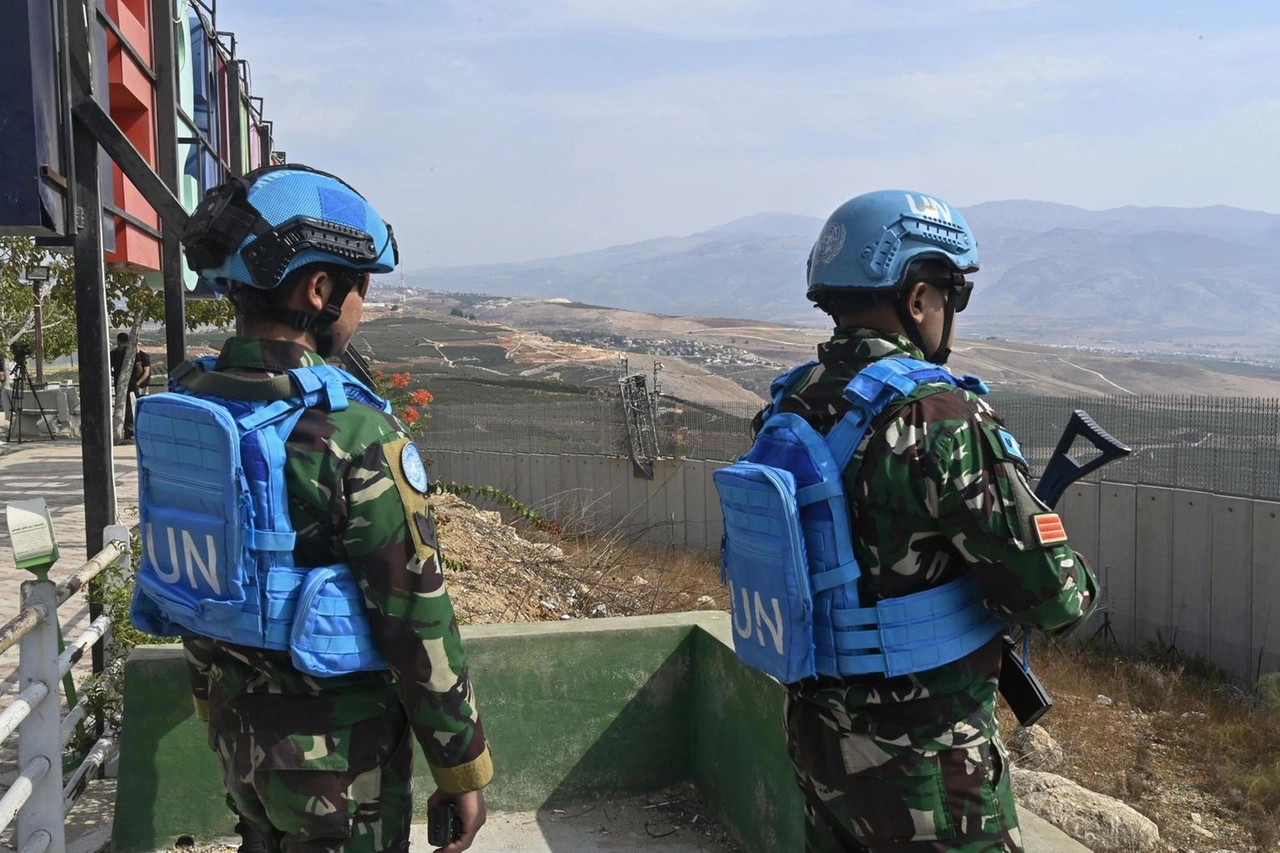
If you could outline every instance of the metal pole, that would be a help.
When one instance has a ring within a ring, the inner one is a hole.
[[[177,94],[173,21],[175,16],[174,0],[151,0],[151,19],[153,23],[153,64],[157,77],[156,99],[157,111],[158,175],[175,195],[179,194],[180,166],[178,161],[177,122],[176,110]],[[162,274],[164,285],[166,352],[169,373],[185,359],[185,297],[179,229],[166,221],[162,230]]]
[[[44,383],[43,371],[44,365],[44,344],[41,287],[44,282],[32,282],[34,301],[34,342],[36,377],[36,383]]]
[[[72,121],[72,146],[75,175],[73,202],[76,228],[74,252],[81,411],[82,459],[85,506],[86,554],[96,554],[103,549],[103,529],[116,522],[117,513],[114,472],[107,308],[106,304],[98,143],[78,118]],[[89,22],[97,20],[87,9],[85,0],[61,0],[65,17],[70,70],[70,95],[75,102],[93,97],[93,66]],[[103,651],[100,645],[93,652],[93,671],[102,672]],[[91,619],[101,614],[101,605],[90,603]]]
[[[37,682],[46,686],[47,692],[19,727],[18,762],[20,768],[26,768],[34,762],[47,761],[50,768],[34,786],[29,797],[18,813],[15,847],[23,850],[37,832],[44,831],[50,835],[47,849],[55,853],[65,853],[62,765],[61,716],[58,689],[57,617],[54,582],[46,580],[35,580],[22,583],[23,606],[44,605],[49,615],[21,640],[19,664],[20,689],[24,690]]]

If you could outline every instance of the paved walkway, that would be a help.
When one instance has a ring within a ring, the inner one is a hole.
[[[51,580],[62,581],[86,562],[84,503],[81,446],[74,438],[18,444],[0,444],[0,513],[8,501],[43,497],[48,503],[62,557],[50,573]],[[29,573],[16,569],[6,527],[0,522],[0,624],[5,624],[20,612],[21,582],[30,578]],[[137,488],[135,448],[131,445],[114,447],[118,515],[123,523],[130,524],[136,520]],[[88,625],[88,604],[81,593],[68,601],[59,611],[64,637],[73,638]],[[16,678],[17,647],[0,657],[0,701],[12,692]]]

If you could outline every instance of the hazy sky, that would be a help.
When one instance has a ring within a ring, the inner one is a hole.
[[[234,31],[281,147],[294,160],[335,172],[356,184],[395,227],[407,269],[527,259],[700,230],[751,213],[776,210],[822,216],[853,194],[891,186],[924,190],[960,206],[993,199],[1031,198],[1086,206],[1225,204],[1280,212],[1280,4],[1272,0],[940,0],[910,3],[814,0],[220,0],[218,28]]]

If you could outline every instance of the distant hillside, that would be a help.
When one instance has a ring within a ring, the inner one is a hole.
[[[1280,355],[1280,215],[1221,206],[1191,209],[1127,207],[1098,211],[1044,202],[1015,200],[982,203],[964,211],[978,237],[984,265],[976,280],[980,289],[964,319],[970,332],[1042,339],[1046,342],[1154,347],[1231,355]],[[511,296],[562,297],[581,302],[676,315],[729,316],[790,322],[823,322],[804,298],[805,261],[822,219],[783,213],[762,213],[684,237],[661,238],[579,254],[515,264],[432,269],[407,274],[408,284],[432,289]]]

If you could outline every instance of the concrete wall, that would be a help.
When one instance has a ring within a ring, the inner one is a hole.
[[[727,613],[701,613],[463,628],[473,681],[495,758],[496,777],[485,793],[490,810],[520,811],[651,792],[691,778],[740,839],[752,839],[751,850],[788,851],[801,849],[801,804],[786,753],[781,726],[782,688],[739,663],[731,650]],[[180,834],[205,840],[232,835],[234,822],[225,806],[219,766],[207,743],[206,727],[193,716],[181,649],[177,645],[137,648],[126,665],[125,710],[113,845],[117,853],[170,849]],[[422,819],[433,785],[419,753],[416,766],[415,812]]]
[[[1060,508],[1074,545],[1091,559],[1103,583],[1105,625],[1126,648],[1152,643],[1207,658],[1235,676],[1248,680],[1280,668],[1280,503],[1222,496],[1208,493],[1156,487],[1103,483],[1074,485],[1064,497]]]
[[[1065,494],[1060,508],[1074,547],[1089,559],[1103,580],[1105,615],[1094,624],[1111,631],[1123,647],[1141,647],[1149,641],[1207,658],[1237,677],[1249,679],[1280,668],[1280,503],[1165,488],[1106,483],[1076,485]],[[653,481],[633,476],[630,460],[603,456],[555,456],[431,450],[433,477],[470,484],[497,486],[551,518],[685,548],[716,550],[724,528],[710,474],[726,463],[673,459],[658,460]]]
[[[632,463],[626,458],[580,455],[511,454],[488,452],[430,450],[432,478],[502,489],[550,519],[557,519],[571,529],[576,525],[596,531],[613,530],[656,544],[671,544],[681,548],[718,550],[724,524],[712,482],[712,472],[728,463],[665,458],[655,462],[653,480],[634,476]]]

